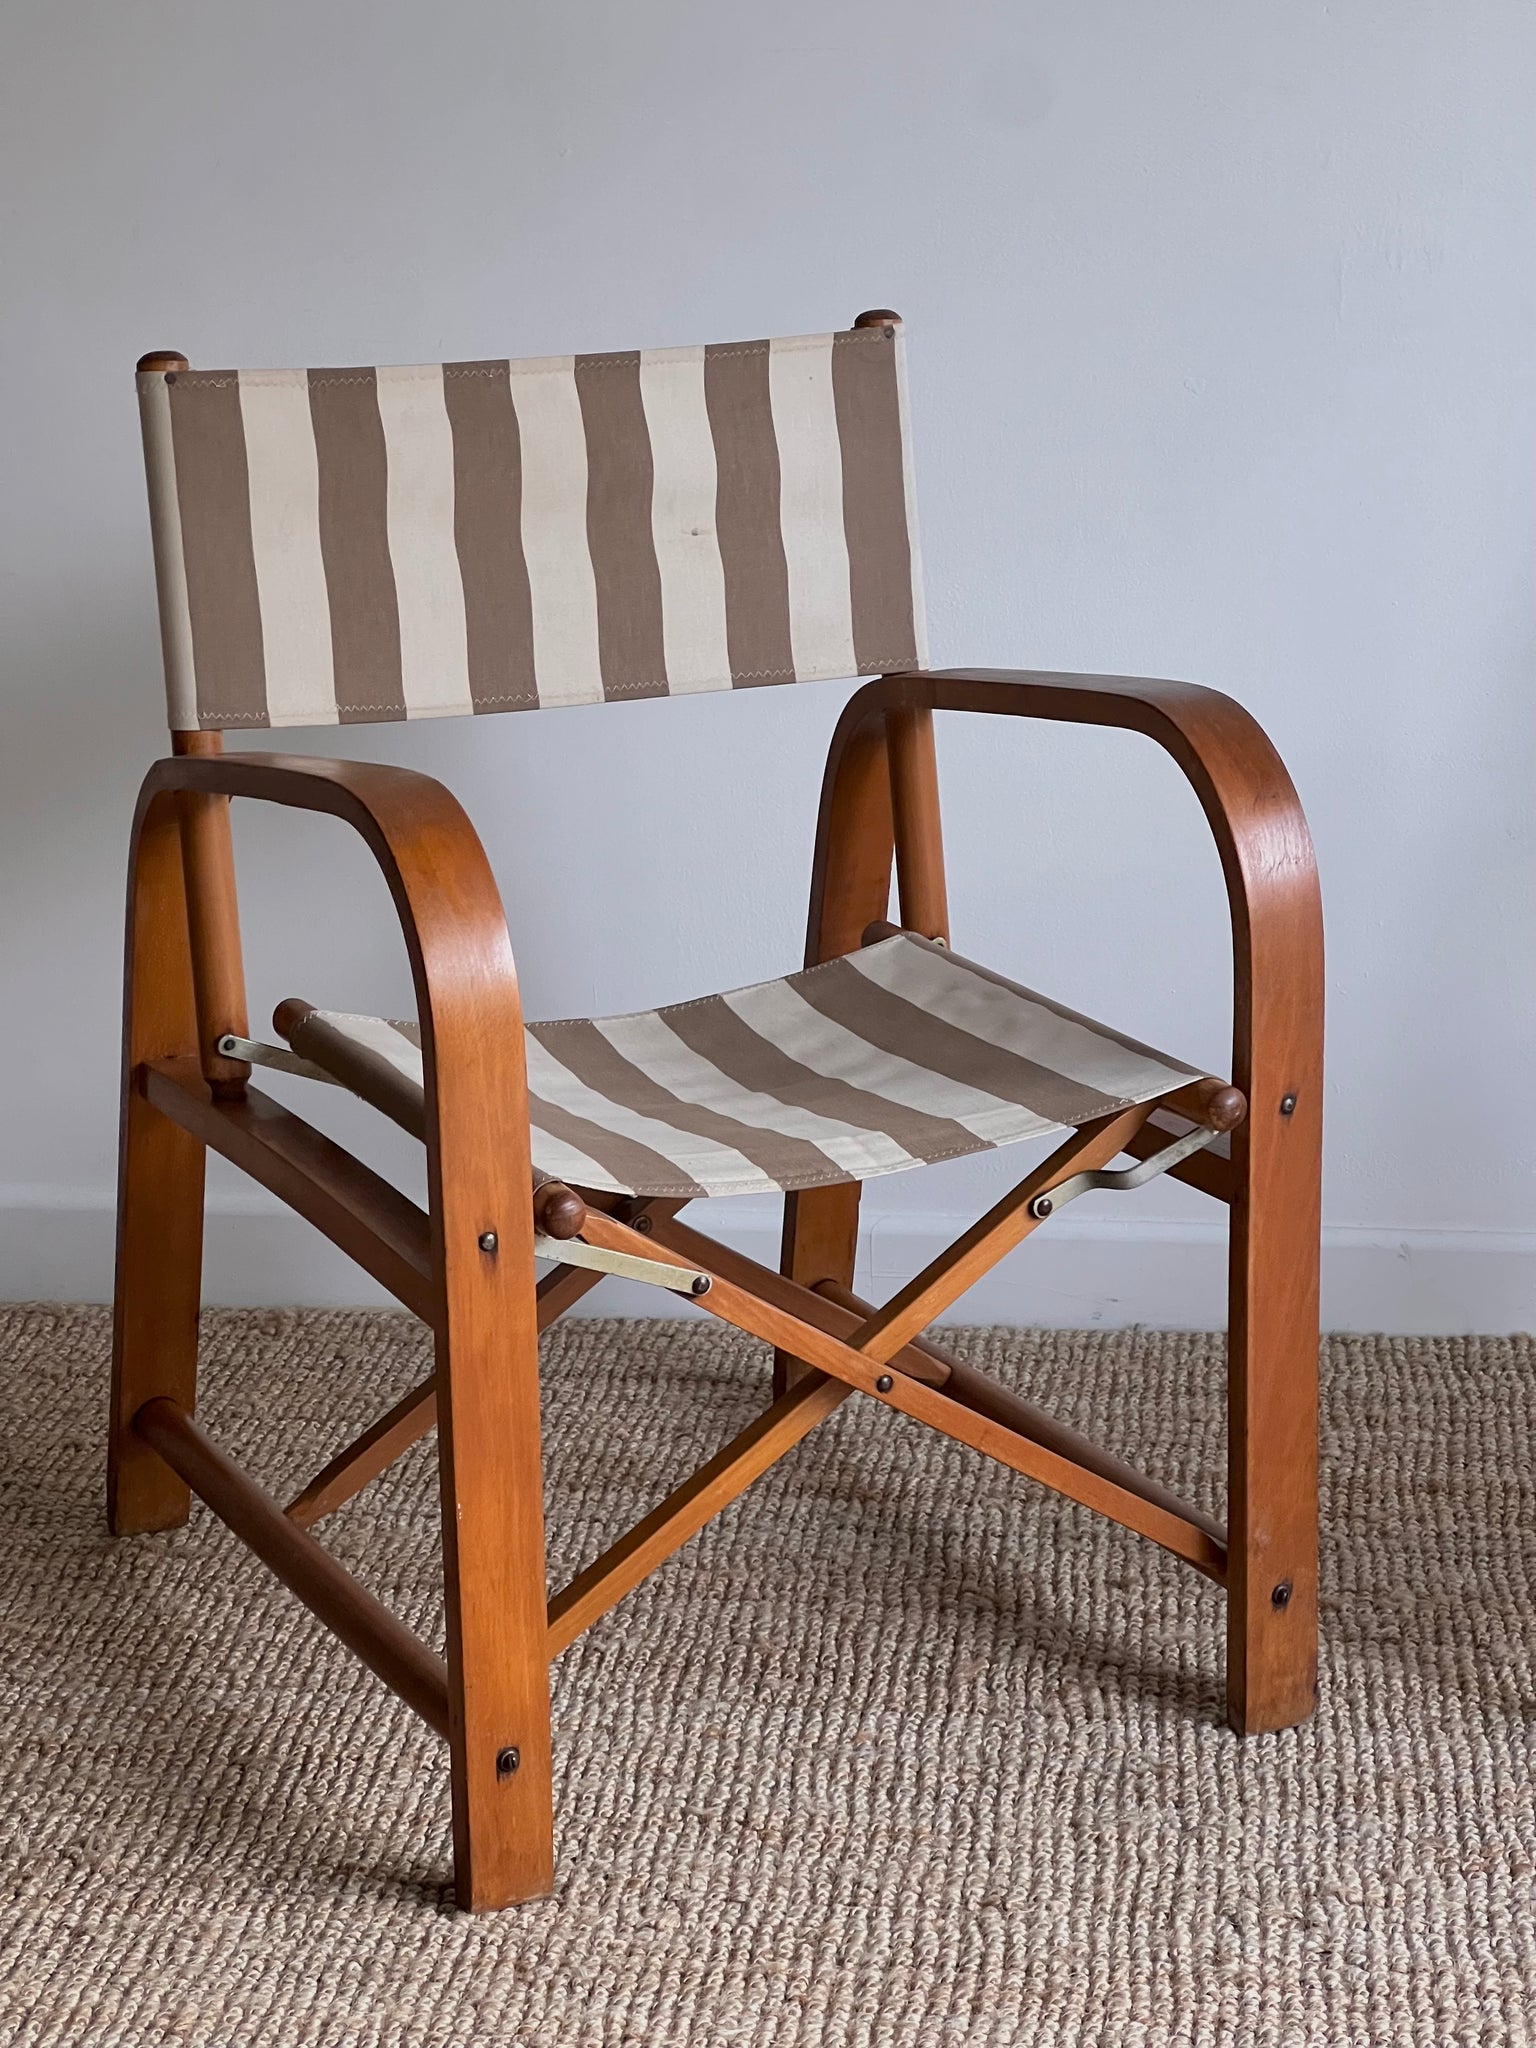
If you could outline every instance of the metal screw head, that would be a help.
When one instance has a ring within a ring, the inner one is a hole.
[[[518,1770],[521,1761],[519,1748],[509,1745],[499,1750],[496,1757],[496,1774],[498,1779],[508,1778]]]
[[[1293,1589],[1292,1582],[1287,1579],[1276,1584],[1271,1593],[1271,1601],[1273,1606],[1278,1609],[1284,1609],[1289,1603],[1292,1597]]]
[[[1030,1213],[1038,1220],[1043,1220],[1051,1215],[1053,1208],[1053,1203],[1048,1195],[1042,1194],[1033,1199],[1030,1205]]]
[[[703,1274],[698,1274],[694,1279],[691,1286],[691,1292],[694,1297],[701,1297],[709,1292],[712,1284],[710,1276]]]
[[[893,1377],[887,1374],[881,1374],[876,1381],[876,1391],[882,1394],[888,1394],[893,1390]]]
[[[477,1240],[479,1250],[488,1254],[494,1254],[498,1248],[498,1236],[494,1230],[489,1230],[480,1234]]]
[[[653,1220],[647,1215],[643,1215],[635,1219],[631,1227],[638,1233],[644,1235],[651,1234],[653,1229]]]
[[[1282,1116],[1288,1117],[1295,1112],[1297,1105],[1297,1095],[1292,1092],[1282,1097],[1280,1105],[1280,1112]]]

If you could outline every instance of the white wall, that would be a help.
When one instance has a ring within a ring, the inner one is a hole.
[[[1265,722],[1294,771],[1320,847],[1331,954],[1326,1306],[1338,1326],[1504,1329],[1536,1318],[1531,1028],[1536,486],[1536,16],[1524,0],[1113,0],[943,7],[885,0],[560,5],[10,0],[0,27],[0,655],[1,1293],[100,1297],[109,1287],[122,852],[136,781],[163,744],[155,621],[130,368],[146,347],[180,347],[199,365],[413,360],[622,347],[828,327],[881,303],[906,315],[935,658],[1186,676],[1231,690]],[[798,959],[820,757],[845,690],[823,687],[320,739],[316,744],[424,765],[465,796],[498,865],[532,1014],[643,1005],[778,970]],[[1144,741],[1013,726],[941,732],[958,944],[1190,1059],[1223,1065],[1228,994],[1223,898],[1204,827],[1173,769]],[[968,1304],[968,1313],[1062,1322],[1219,1319],[1217,1229],[1198,1196],[1166,1185],[1082,1204]],[[382,891],[337,830],[249,816],[241,840],[255,1014],[288,992],[359,1008],[400,1004],[408,986]],[[367,1288],[304,1230],[219,1174],[208,1265],[215,1298],[365,1299]],[[1002,1187],[1008,1165],[994,1158],[874,1187],[865,1259],[878,1292]],[[772,1241],[769,1214],[739,1214],[741,1241]]]

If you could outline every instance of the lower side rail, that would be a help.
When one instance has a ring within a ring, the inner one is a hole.
[[[371,1594],[311,1536],[287,1517],[278,1504],[221,1452],[184,1408],[161,1396],[146,1403],[134,1418],[134,1429],[232,1531],[300,1598],[311,1611],[440,1735],[448,1736],[448,1680],[446,1663]]]

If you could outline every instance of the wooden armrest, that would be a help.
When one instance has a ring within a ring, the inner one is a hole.
[[[151,767],[140,794],[134,845],[152,820],[186,791],[274,803],[334,816],[356,831],[371,851],[391,891],[410,958],[422,1036],[431,1212],[455,1259],[495,1256],[482,1241],[507,1253],[532,1242],[532,1192],[521,1003],[501,899],[487,857],[467,814],[446,787],[427,775],[395,766],[276,754],[167,757]]]
[[[1230,906],[1234,964],[1234,1049],[1231,1077],[1256,1114],[1319,1117],[1323,983],[1321,906],[1312,844],[1299,799],[1279,755],[1251,713],[1220,692],[1177,681],[991,669],[955,670],[886,675],[861,687],[844,710],[829,752],[812,897],[809,959],[858,945],[864,917],[848,933],[829,907],[834,891],[871,901],[868,880],[839,875],[860,837],[853,820],[884,801],[882,766],[872,756],[890,714],[916,710],[981,713],[1132,730],[1150,737],[1176,761],[1202,804],[1222,862]],[[887,825],[861,835],[873,851],[862,858],[872,871],[890,859]]]
[[[1153,739],[1176,761],[1198,795],[1214,833],[1230,887],[1239,878],[1242,905],[1292,889],[1315,899],[1315,861],[1304,814],[1285,766],[1259,723],[1235,699],[1205,687],[1161,679],[979,669],[932,672],[894,679],[896,703],[1131,730]]]
[[[141,808],[171,792],[190,791],[258,800],[335,816],[356,831],[369,846],[390,888],[401,921],[415,976],[428,1074],[433,1065],[429,1041],[440,1038],[452,1012],[473,1016],[477,1034],[508,1032],[521,1050],[521,1012],[511,949],[499,892],[478,836],[462,806],[443,785],[427,775],[395,766],[286,755],[251,754],[173,757],[151,768],[141,793]]]

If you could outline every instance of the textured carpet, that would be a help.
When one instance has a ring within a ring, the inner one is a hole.
[[[449,1910],[446,1762],[437,1741],[321,1631],[199,1507],[187,1531],[112,1544],[99,1507],[108,1327],[98,1310],[0,1309],[3,1752],[0,1756],[0,2041],[133,2048],[469,2048],[469,2044],[881,2044],[1310,2044],[1527,2042],[1536,2027],[1533,1789],[1536,1361],[1530,1341],[1333,1340],[1324,1355],[1324,1705],[1307,1731],[1240,1745],[1221,1722],[1221,1595],[1159,1552],[868,1403],[853,1402],[556,1665],[558,1892],[554,1900],[479,1920]],[[551,1572],[560,1581],[746,1419],[763,1396],[766,1354],[711,1325],[585,1321],[546,1340]],[[395,1316],[216,1312],[206,1319],[204,1417],[281,1490],[414,1380],[426,1361],[422,1331]],[[1195,1335],[969,1332],[956,1347],[1210,1502],[1221,1461],[1221,1341]],[[436,1636],[432,1462],[426,1445],[328,1526],[328,1541],[389,1600]]]

